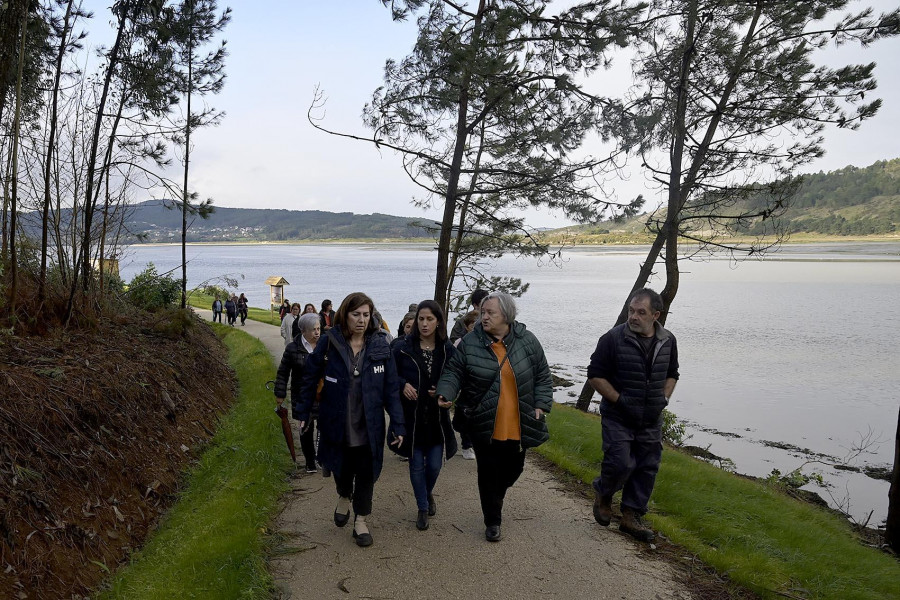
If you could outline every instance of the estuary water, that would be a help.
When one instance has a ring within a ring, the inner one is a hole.
[[[681,377],[669,408],[687,423],[688,443],[731,460],[737,472],[766,477],[774,468],[786,473],[798,468],[823,475],[828,487],[808,487],[863,522],[870,514],[873,526],[886,518],[888,483],[857,472],[834,469],[832,463],[850,456],[861,443],[866,451],[849,461],[856,467],[891,467],[900,400],[900,368],[896,340],[900,324],[900,242],[788,245],[761,260],[729,261],[726,257],[684,262],[680,288],[666,325],[678,338]],[[432,297],[435,250],[427,245],[189,245],[188,287],[236,275],[252,306],[268,307],[267,277],[280,274],[290,282],[284,293],[292,302],[320,304],[327,297],[337,306],[350,291],[366,291],[394,331],[408,304]],[[494,263],[491,274],[520,277],[532,286],[518,302],[519,318],[540,339],[555,373],[576,383],[555,392],[557,402],[573,402],[583,383],[587,364],[599,337],[613,325],[647,251],[646,246],[574,248],[565,252],[561,265],[537,265],[533,259],[502,258]],[[126,282],[152,261],[160,273],[173,269],[180,276],[180,246],[131,246],[121,259],[120,272]],[[649,285],[659,289],[663,283],[657,277]]]

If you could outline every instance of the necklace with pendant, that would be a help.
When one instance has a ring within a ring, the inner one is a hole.
[[[361,353],[362,352],[355,354],[351,360],[351,362],[353,369],[353,375],[357,378],[360,374],[358,368],[358,364]]]

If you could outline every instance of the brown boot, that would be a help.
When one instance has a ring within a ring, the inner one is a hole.
[[[603,496],[599,493],[595,491],[595,499],[593,505],[593,514],[596,521],[603,526],[607,526],[610,524],[612,515],[612,496]]]
[[[655,538],[655,534],[650,528],[643,524],[641,517],[633,509],[626,507],[622,507],[622,518],[620,523],[619,530],[630,535],[639,541],[648,542],[652,542]]]

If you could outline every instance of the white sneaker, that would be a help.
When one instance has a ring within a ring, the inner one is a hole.
[[[476,459],[474,451],[472,448],[465,448],[463,449],[462,450],[462,457],[467,460],[472,460]]]

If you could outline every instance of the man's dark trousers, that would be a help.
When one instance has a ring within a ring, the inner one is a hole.
[[[604,458],[601,467],[601,474],[593,483],[594,489],[602,496],[610,497],[619,490],[623,490],[621,505],[632,509],[642,515],[647,512],[649,499],[653,489],[662,454],[662,427],[661,422],[654,427],[642,428],[632,428],[610,417],[602,417],[602,430]]]

